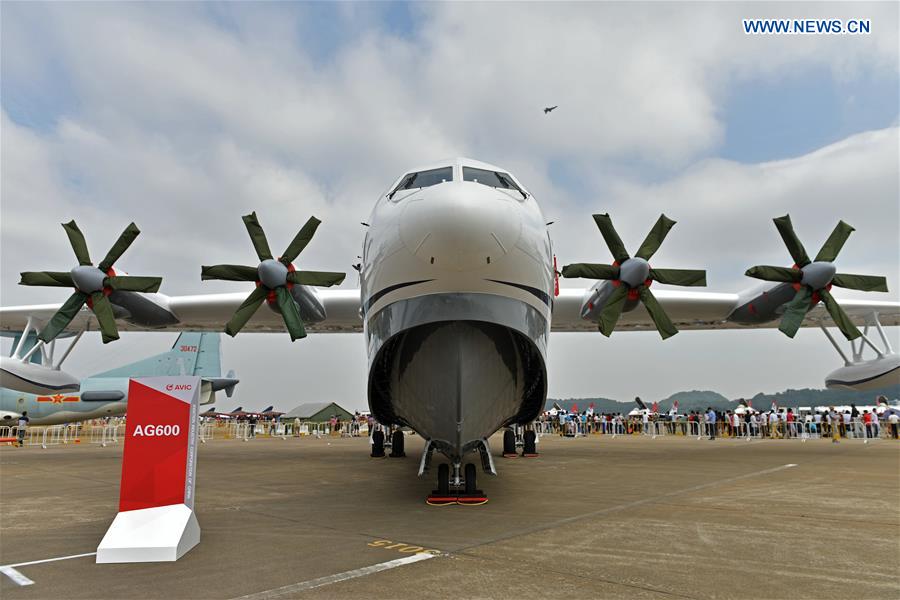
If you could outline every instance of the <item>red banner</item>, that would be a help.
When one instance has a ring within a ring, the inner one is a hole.
[[[177,504],[193,507],[200,377],[150,377],[130,380],[129,387],[119,510],[126,511]]]

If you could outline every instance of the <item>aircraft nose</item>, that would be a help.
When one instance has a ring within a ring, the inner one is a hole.
[[[521,235],[522,221],[517,201],[498,190],[477,184],[446,184],[425,190],[414,199],[409,197],[400,221],[400,236],[405,247],[421,260],[438,269],[460,271],[480,269],[499,262],[512,250]]]

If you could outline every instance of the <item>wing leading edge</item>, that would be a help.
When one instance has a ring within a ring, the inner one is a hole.
[[[746,302],[746,294],[690,291],[658,290],[653,293],[679,330],[697,330],[775,328],[779,327],[779,319],[751,324],[742,323],[730,319],[737,308]],[[581,318],[581,310],[588,289],[562,288],[554,303],[552,330],[562,332],[597,331],[597,324]],[[841,306],[855,324],[861,327],[876,312],[883,326],[900,326],[900,302],[839,299]],[[656,331],[655,325],[641,304],[633,310],[622,314],[614,331]],[[821,323],[828,327],[835,325],[825,307],[821,303],[808,312],[803,322],[802,327],[818,327]]]

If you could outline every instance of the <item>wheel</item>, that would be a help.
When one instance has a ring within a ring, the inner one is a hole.
[[[476,492],[476,466],[472,463],[466,463],[464,472],[465,482],[465,493],[468,495],[474,495]]]
[[[444,463],[439,465],[437,474],[438,480],[438,494],[442,496],[449,496],[450,492],[449,486],[450,480],[450,469],[448,464]]]
[[[404,446],[404,441],[405,437],[402,430],[398,429],[392,433],[392,450],[390,454],[391,457],[405,457]]]
[[[536,446],[536,436],[535,431],[529,430],[524,433],[523,456],[533,455],[537,455]]]
[[[372,442],[371,457],[385,457],[384,442],[384,432],[379,430],[374,432],[372,438]]]
[[[505,429],[503,436],[503,454],[504,456],[516,454],[515,433],[510,429]]]

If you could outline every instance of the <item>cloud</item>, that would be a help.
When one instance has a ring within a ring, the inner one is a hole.
[[[898,289],[897,127],[863,133],[804,156],[772,163],[740,164],[715,157],[730,124],[723,117],[722,101],[735,81],[776,81],[816,68],[845,79],[860,71],[896,78],[898,59],[897,5],[887,3],[849,6],[698,5],[693,11],[666,4],[526,4],[435,3],[409,6],[410,22],[398,28],[385,23],[381,7],[265,4],[84,5],[15,3],[4,5],[2,66],[0,295],[4,305],[61,300],[59,290],[18,287],[16,274],[23,269],[65,269],[73,259],[59,223],[76,217],[95,254],[102,254],[131,219],[145,232],[120,262],[132,274],[164,274],[163,292],[177,294],[241,290],[240,284],[198,281],[200,263],[253,263],[253,253],[239,216],[256,209],[274,247],[284,246],[311,213],[325,221],[303,258],[313,268],[347,271],[361,249],[362,227],[376,198],[405,168],[445,156],[468,155],[509,167],[542,201],[561,262],[606,259],[606,250],[589,214],[610,211],[629,247],[636,247],[661,211],[680,221],[658,256],[660,266],[709,268],[711,284],[722,291],[746,287],[742,272],[751,264],[784,264],[788,256],[769,219],[789,211],[812,252],[840,217],[858,228],[840,257],[842,271],[888,274],[892,290]],[[365,362],[358,338],[325,336],[298,345],[249,334],[224,346],[248,372],[242,389],[252,407],[275,389],[288,389],[298,364],[312,372],[339,363],[338,376],[310,384],[310,393],[350,398],[350,406],[361,406],[365,395]],[[739,27],[743,17],[796,16],[871,17],[876,32],[870,36],[744,36]],[[584,348],[613,356],[611,367],[627,372],[630,345],[653,337],[635,333],[609,348],[590,337],[554,342],[554,366],[566,374]],[[551,378],[551,393],[592,393],[599,382],[569,376]],[[167,345],[153,334],[122,339],[119,355],[146,353],[145,344]],[[804,374],[783,380],[819,384],[825,369],[810,354]],[[688,376],[661,381],[642,396],[692,384]],[[677,341],[658,351],[655,340],[652,355],[668,361]],[[606,392],[630,395],[626,385],[612,382]],[[109,356],[106,351],[85,341],[90,356]],[[91,357],[74,367],[88,374]],[[806,348],[801,341],[790,348],[801,357]],[[560,104],[548,118],[540,108]],[[723,374],[709,384],[730,385]],[[755,357],[767,361],[763,344]]]

